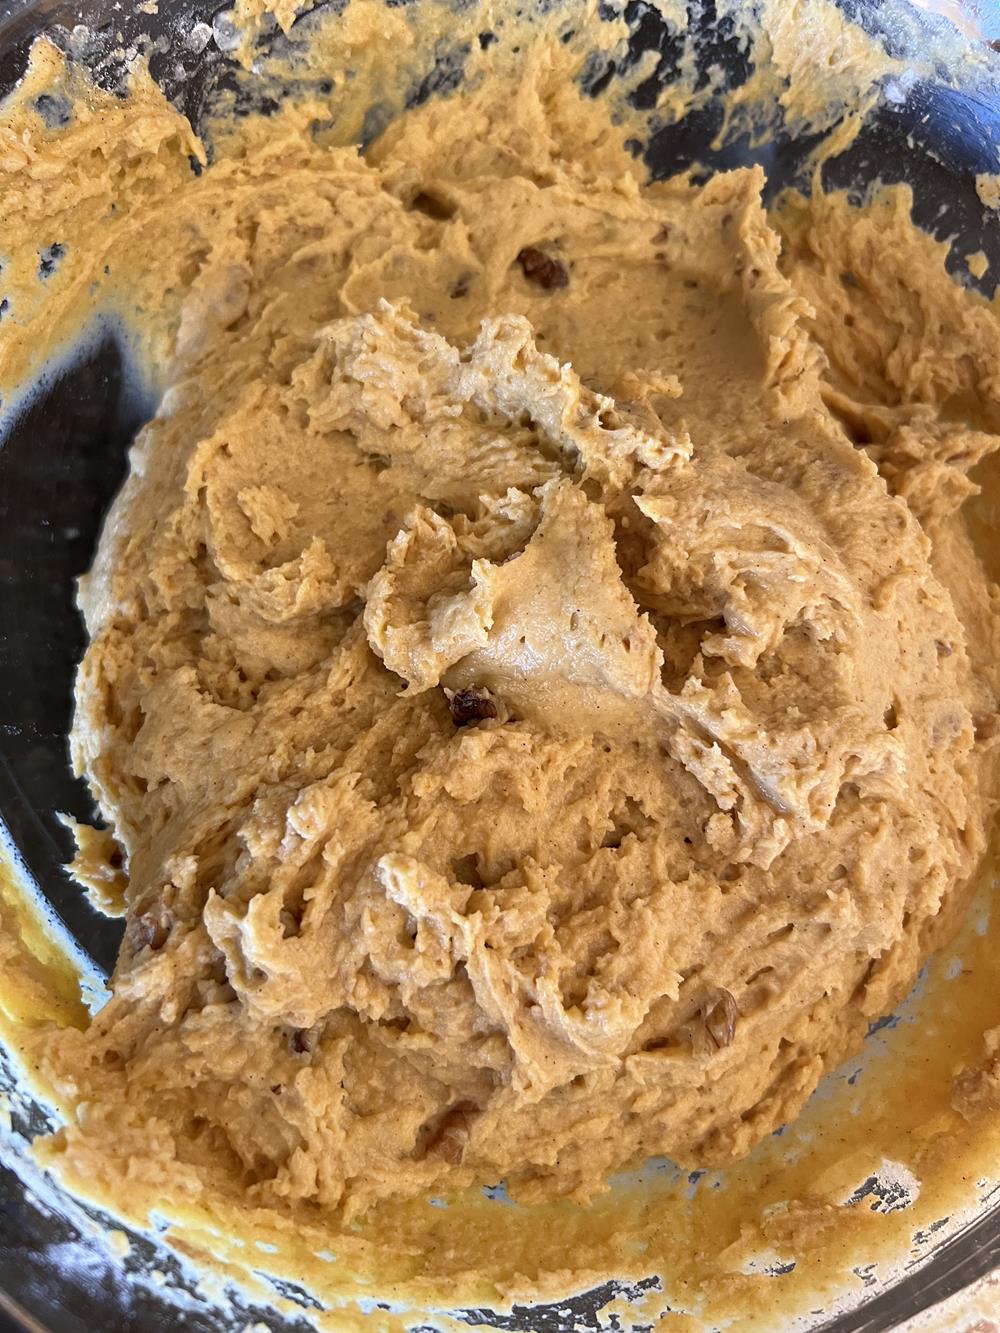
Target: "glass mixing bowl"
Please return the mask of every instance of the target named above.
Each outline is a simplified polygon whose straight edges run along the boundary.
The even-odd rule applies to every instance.
[[[110,333],[50,381],[15,423],[0,447],[0,809],[10,858],[98,981],[111,972],[122,928],[94,911],[64,871],[73,846],[58,811],[87,821],[96,815],[88,791],[71,774],[66,755],[74,670],[85,643],[74,601],[74,581],[89,564],[105,509],[123,477],[128,443],[155,406]],[[26,1095],[9,1060],[2,1061],[0,1079],[9,1096],[9,1124],[0,1141],[0,1304],[18,1327],[75,1333],[79,1330],[242,1329],[257,1319],[272,1328],[308,1329],[309,1297],[283,1283],[274,1288],[302,1312],[277,1315],[237,1296],[222,1301],[198,1288],[199,1272],[150,1236],[124,1235],[110,1219],[66,1196],[25,1158],[26,1142],[49,1123],[48,1111]],[[1000,94],[987,63],[980,63],[978,79],[958,85],[946,72],[887,83],[859,135],[824,167],[826,184],[861,192],[875,179],[912,185],[915,221],[951,244],[949,265],[961,279],[991,297],[1000,274],[1000,219],[977,194],[975,177],[1000,163]],[[43,32],[90,66],[99,82],[115,87],[136,50],[148,53],[152,75],[196,126],[220,91],[253,102],[253,77],[236,78],[231,24],[222,0],[159,0],[158,8],[103,0],[18,0],[0,5],[0,95],[12,89],[24,68],[32,40]],[[765,167],[770,194],[797,180],[818,137],[785,124],[777,107],[767,139],[722,137],[722,96],[747,78],[750,56],[710,0],[688,6],[699,66],[720,92],[634,147],[658,178],[695,167],[706,173],[755,160]],[[1000,1203],[984,1203],[978,1216],[959,1230],[944,1228],[910,1271],[892,1286],[869,1288],[853,1310],[809,1323],[830,1333],[892,1328],[1000,1266]],[[680,39],[654,4],[631,0],[624,12],[633,34],[623,59],[594,61],[586,76],[594,93],[647,59],[653,72],[633,93],[640,105],[676,74]],[[570,1300],[501,1315],[483,1309],[454,1312],[472,1327],[541,1330],[624,1328],[601,1310],[628,1290],[613,1282]],[[952,22],[900,4],[842,0],[842,9],[898,55],[914,40],[956,48]],[[1000,14],[951,5],[950,17],[977,43],[1000,37]],[[455,84],[447,69],[430,59],[428,75],[414,91],[414,100],[447,92]],[[985,273],[970,276],[964,257],[981,249],[989,262]],[[263,42],[283,40],[271,28]]]

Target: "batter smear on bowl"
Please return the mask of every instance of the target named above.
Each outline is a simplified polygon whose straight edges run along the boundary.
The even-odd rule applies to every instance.
[[[1000,339],[994,312],[946,277],[939,248],[910,224],[905,193],[890,191],[861,212],[820,193],[768,217],[758,170],[648,185],[592,105],[539,57],[517,90],[498,81],[407,113],[365,153],[319,147],[293,111],[195,177],[190,130],[164,104],[135,122],[128,149],[106,127],[130,102],[77,127],[55,187],[21,168],[26,217],[88,173],[96,203],[61,262],[110,249],[139,292],[167,293],[155,337],[167,392],[139,439],[80,597],[91,642],[79,673],[73,749],[127,862],[126,933],[109,1000],[85,1030],[50,1031],[36,1041],[77,1113],[49,1150],[77,1177],[238,1200],[288,1216],[356,1218],[380,1201],[505,1181],[515,1200],[590,1199],[617,1169],[660,1154],[688,1167],[731,1162],[797,1113],[820,1080],[911,987],[922,962],[958,925],[996,801],[997,601],[958,517],[970,467],[998,444]],[[95,879],[108,837],[80,853],[79,873]]]

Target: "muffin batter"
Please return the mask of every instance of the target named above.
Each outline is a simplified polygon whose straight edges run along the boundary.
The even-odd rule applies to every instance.
[[[133,1179],[187,1198],[225,1196],[282,1214],[351,1220],[382,1200],[505,1181],[517,1200],[590,1199],[616,1169],[657,1154],[691,1166],[730,1162],[797,1113],[820,1079],[911,986],[922,961],[958,924],[996,798],[992,758],[1000,648],[996,600],[958,520],[968,469],[998,443],[1000,342],[994,313],[953,286],[897,192],[857,214],[840,198],[795,199],[769,220],[757,170],[646,186],[600,114],[539,56],[517,90],[496,82],[407,114],[366,153],[316,146],[306,112],[288,112],[243,150],[189,175],[190,131],[163,105],[114,105],[76,127],[72,161],[91,143],[91,209],[72,207],[88,281],[106,260],[147,311],[167,392],[142,434],[80,597],[91,642],[79,676],[73,748],[114,834],[83,839],[78,868],[113,905],[127,869],[125,939],[108,1002],[86,1029],[43,1033],[38,1044],[76,1116],[54,1143],[70,1170],[125,1192]],[[40,180],[11,152],[26,219],[79,182]],[[132,117],[125,149],[107,129],[113,117]]]

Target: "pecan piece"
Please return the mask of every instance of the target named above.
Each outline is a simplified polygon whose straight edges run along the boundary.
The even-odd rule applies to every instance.
[[[734,997],[727,989],[719,988],[713,997],[709,996],[703,1004],[702,1015],[706,1031],[717,1049],[728,1047],[734,1039],[737,1020],[740,1012]]]
[[[538,248],[532,247],[525,247],[518,253],[517,258],[526,279],[547,291],[564,288],[569,284],[568,272],[563,264]]]
[[[980,742],[994,741],[1000,732],[1000,714],[995,712],[975,714],[972,719],[975,741]]]
[[[156,904],[145,912],[130,918],[125,927],[124,944],[130,956],[134,957],[147,948],[157,953],[167,941],[174,924],[172,914],[161,904]]]
[[[418,1133],[414,1154],[419,1158],[438,1157],[453,1166],[460,1165],[470,1138],[472,1127],[480,1109],[474,1102],[461,1101],[428,1121]]]
[[[471,688],[457,691],[448,697],[449,708],[455,726],[463,726],[473,722],[496,718],[498,714],[496,705],[486,692]]]
[[[695,1055],[709,1055],[732,1044],[740,1012],[734,997],[726,988],[715,988],[704,996],[686,1029]]]

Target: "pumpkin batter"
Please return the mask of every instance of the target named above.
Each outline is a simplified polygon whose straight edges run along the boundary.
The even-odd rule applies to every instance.
[[[57,1144],[74,1173],[125,1188],[138,1163],[154,1161],[171,1192],[348,1221],[379,1201],[504,1181],[518,1200],[588,1199],[614,1170],[662,1153],[687,1166],[728,1163],[797,1113],[824,1073],[910,988],[925,956],[955,930],[996,800],[997,598],[972,551],[957,511],[1000,429],[1000,336],[993,311],[955,287],[896,192],[857,214],[840,198],[795,199],[770,219],[757,170],[646,186],[596,110],[539,56],[517,90],[497,80],[395,122],[366,155],[315,145],[306,115],[280,115],[267,137],[190,175],[187,158],[201,150],[166,106],[108,104],[79,135],[97,145],[90,212],[69,200],[77,182],[34,179],[32,159],[8,168],[24,192],[24,217],[64,187],[89,275],[106,255],[148,317],[165,390],[108,520],[81,602],[91,641],[77,683],[76,768],[90,779],[114,840],[84,838],[78,869],[114,906],[119,846],[128,922],[110,999],[85,1030],[50,1031],[38,1040],[56,1084],[78,1111]],[[107,132],[123,116],[134,135],[124,148]]]

